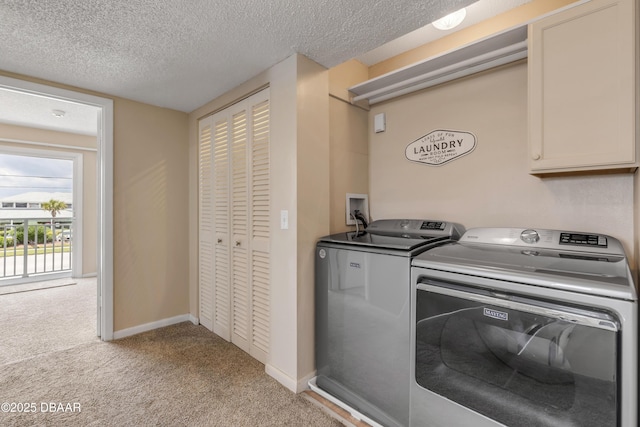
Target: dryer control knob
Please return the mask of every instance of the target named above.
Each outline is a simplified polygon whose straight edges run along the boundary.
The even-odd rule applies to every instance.
[[[520,236],[521,240],[526,243],[531,244],[537,243],[540,239],[538,232],[532,229],[527,229],[522,232]]]

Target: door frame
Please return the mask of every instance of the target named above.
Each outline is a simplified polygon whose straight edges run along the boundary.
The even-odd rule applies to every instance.
[[[97,326],[98,334],[103,341],[109,341],[113,339],[113,225],[113,117],[114,113],[113,100],[83,93],[3,76],[0,76],[0,88],[50,98],[63,100],[98,108],[97,151],[97,231]]]

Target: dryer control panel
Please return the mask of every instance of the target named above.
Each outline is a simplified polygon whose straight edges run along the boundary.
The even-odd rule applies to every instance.
[[[618,240],[610,236],[600,234],[569,231],[543,229],[503,228],[475,228],[468,230],[460,239],[460,243],[471,243],[488,244],[523,247],[555,250],[588,252],[612,255],[624,255],[624,249]]]

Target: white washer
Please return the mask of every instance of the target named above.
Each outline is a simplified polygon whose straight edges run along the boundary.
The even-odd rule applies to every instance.
[[[637,403],[638,309],[637,294],[622,245],[613,237],[592,233],[506,228],[479,228],[468,230],[459,241],[434,248],[416,257],[412,264],[412,294],[410,426],[499,426],[637,426]]]

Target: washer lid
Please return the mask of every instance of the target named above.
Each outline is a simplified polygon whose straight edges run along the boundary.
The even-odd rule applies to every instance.
[[[372,222],[367,228],[358,232],[344,232],[322,237],[318,242],[354,245],[410,252],[432,243],[448,239],[458,239],[464,230],[461,225],[454,223],[437,220],[409,219],[383,219]]]
[[[380,248],[409,252],[434,242],[449,238],[446,236],[427,236],[406,234],[402,235],[394,235],[378,234],[366,232],[346,232],[323,237],[319,241],[321,242]]]
[[[609,236],[591,234],[542,230],[542,238],[535,242],[530,232],[524,234],[524,238],[530,242],[512,241],[503,235],[502,241],[498,236],[491,237],[492,243],[477,242],[480,238],[469,238],[468,234],[472,236],[484,235],[471,229],[458,242],[431,249],[415,258],[412,265],[416,267],[423,267],[534,285],[626,300],[637,300],[637,295],[626,257],[618,240]],[[559,242],[566,239],[567,235],[575,237],[574,241],[583,242],[583,236],[598,236],[605,237],[607,246],[598,250],[596,244],[581,243],[567,244]],[[505,229],[510,236],[521,235],[516,230],[523,232],[532,230],[518,229]]]

